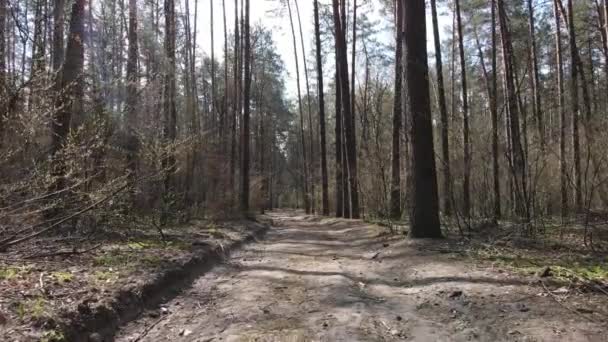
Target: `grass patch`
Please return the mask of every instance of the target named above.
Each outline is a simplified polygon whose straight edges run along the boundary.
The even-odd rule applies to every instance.
[[[96,271],[93,275],[96,281],[101,282],[107,282],[109,283],[117,281],[119,277],[119,272],[118,272],[111,270],[107,270],[103,271]]]
[[[74,276],[72,273],[68,272],[52,272],[50,276],[54,279],[61,284],[72,282],[74,280]]]
[[[32,268],[31,266],[21,266],[19,267],[1,267],[0,270],[0,280],[13,280],[23,276],[29,274]]]
[[[553,277],[564,280],[570,280],[574,278],[580,278],[588,280],[601,281],[608,281],[608,260],[596,257],[592,257],[583,255],[561,255],[557,256],[549,254],[545,255],[524,256],[513,253],[507,250],[488,249],[482,250],[473,250],[469,254],[472,258],[481,260],[490,261],[496,265],[503,267],[522,274],[538,274],[549,267]]]
[[[39,320],[44,318],[48,316],[49,302],[42,297],[38,297],[34,299],[28,299],[24,301],[19,303],[17,306],[16,312],[19,318],[23,320],[23,319],[30,318],[35,320]]]
[[[190,246],[186,243],[181,241],[165,241],[154,239],[146,239],[144,240],[130,241],[126,244],[128,248],[135,251],[139,251],[153,249],[162,249],[185,250]]]

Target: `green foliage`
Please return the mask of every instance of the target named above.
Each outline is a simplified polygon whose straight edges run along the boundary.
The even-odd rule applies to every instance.
[[[0,280],[11,280],[16,279],[25,275],[26,275],[31,272],[31,266],[26,266],[14,267],[8,266],[6,267],[0,267]]]
[[[66,283],[72,282],[74,279],[74,274],[73,274],[69,272],[65,272],[57,271],[59,272],[55,272],[51,273],[51,277],[61,284]]]
[[[43,319],[49,315],[49,302],[45,299],[41,297],[38,297],[33,299],[27,299],[21,302],[17,305],[16,312],[20,319],[28,319],[38,320]]]
[[[563,256],[545,255],[540,255],[530,256],[527,252],[525,256],[504,250],[490,249],[471,251],[469,255],[476,259],[490,261],[497,265],[519,273],[531,275],[538,274],[548,267],[550,268],[553,276],[559,279],[568,280],[566,279],[581,278],[587,280],[593,280],[604,281],[608,280],[608,260],[599,258],[570,255]]]

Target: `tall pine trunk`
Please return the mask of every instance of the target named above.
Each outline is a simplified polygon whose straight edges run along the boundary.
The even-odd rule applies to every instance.
[[[298,1],[294,0],[297,15],[302,53],[303,66],[305,78],[305,83],[306,87],[309,131],[308,131],[310,159],[309,161],[308,168],[310,191],[310,200],[311,212],[315,213],[315,171],[315,165],[313,132],[312,111],[309,80],[306,56],[306,50],[304,42],[304,37],[302,28],[301,17],[299,9]]]
[[[395,52],[395,81],[394,94],[393,115],[392,138],[392,156],[391,175],[390,214],[392,218],[397,219],[401,217],[401,156],[400,149],[401,141],[400,136],[402,127],[403,104],[402,106],[403,80],[403,13],[403,5],[402,1],[395,1],[396,6],[395,25],[396,29],[395,36],[396,47]]]
[[[318,0],[314,0],[315,39],[316,49],[317,80],[319,104],[319,117],[321,148],[321,165],[322,187],[322,214],[328,217],[329,213],[328,177],[326,139],[325,114],[324,86],[323,84],[323,73],[322,48],[320,32],[319,9]]]
[[[137,13],[137,0],[129,0],[129,16],[128,39],[128,55],[126,71],[127,85],[126,109],[127,133],[127,148],[128,152],[127,161],[127,170],[132,183],[136,177],[136,167],[137,163],[136,158],[138,142],[136,132],[137,117],[136,117],[138,82],[138,72],[137,68],[138,62],[138,43],[137,28],[138,24]]]
[[[572,141],[573,151],[574,173],[575,209],[578,214],[582,211],[582,184],[580,148],[579,119],[580,115],[579,96],[579,85],[578,80],[580,71],[581,77],[584,69],[579,67],[577,60],[581,58],[578,54],[578,50],[574,25],[574,17],[572,0],[568,0],[568,21],[567,19],[569,35],[571,80],[570,79],[572,114]],[[587,86],[585,83],[583,87]]]
[[[503,65],[507,97],[507,104],[509,116],[511,144],[512,152],[512,169],[514,181],[514,188],[517,213],[527,219],[529,218],[529,210],[527,194],[526,164],[524,152],[521,141],[520,121],[520,109],[516,90],[515,73],[513,65],[513,48],[507,16],[503,0],[497,0],[497,5],[501,34],[503,58]]]
[[[243,100],[244,105],[243,112],[242,156],[241,183],[241,211],[246,213],[249,209],[250,175],[249,169],[250,159],[249,142],[250,144],[250,127],[249,129],[250,113],[251,71],[251,58],[250,19],[250,0],[245,0],[244,25],[243,26],[244,33],[243,37],[244,41],[244,80]]]
[[[455,0],[459,46],[461,74],[462,100],[463,130],[464,165],[463,193],[464,211],[465,218],[470,219],[471,211],[470,184],[471,161],[470,142],[469,111],[468,96],[467,79],[465,53],[461,11],[460,6],[460,0]]]
[[[426,47],[426,25],[425,0],[410,0],[404,2],[405,12],[405,32],[407,80],[406,84],[412,122],[413,178],[412,184],[413,198],[413,203],[411,215],[411,238],[438,238],[442,237],[439,218],[439,204],[435,160],[428,71],[428,59]]]
[[[568,208],[569,204],[568,199],[567,172],[566,137],[567,124],[566,117],[564,93],[564,81],[563,60],[560,11],[558,6],[558,0],[554,0],[555,35],[556,47],[557,80],[558,96],[558,108],[560,120],[560,146],[559,150],[560,168],[560,184],[561,206],[561,213],[562,219],[566,218],[568,214]]]
[[[446,101],[441,47],[436,0],[431,0],[431,5],[434,39],[436,65],[437,79],[438,102],[439,106],[441,126],[442,155],[443,185],[443,193],[442,198],[445,215],[450,216],[452,211],[451,204],[452,186],[450,160],[449,143],[449,126]]]
[[[299,59],[297,49],[297,43],[293,18],[290,0],[288,0],[287,3],[291,28],[294,51],[294,57],[296,69],[296,76],[298,100],[298,105],[300,120],[300,131],[302,154],[303,186],[304,190],[303,197],[305,208],[307,214],[311,214],[311,209],[309,187],[309,177],[308,170],[309,172],[304,129],[304,113],[303,109],[300,82]]]
[[[498,145],[499,147],[499,137],[498,130],[499,126],[498,113],[498,88],[497,51],[496,13],[496,0],[492,0],[491,5],[491,24],[492,46],[492,87],[491,106],[492,128],[492,158],[493,180],[494,206],[494,219],[497,220],[501,218],[501,198],[500,177],[499,154]]]
[[[544,123],[541,98],[539,87],[540,82],[537,52],[535,21],[535,15],[533,3],[533,0],[528,0],[529,31],[530,49],[530,57],[532,68],[532,83],[533,99],[532,106],[536,121],[539,139],[541,147],[544,151],[545,142]]]
[[[164,75],[163,111],[164,115],[163,140],[166,144],[170,144],[174,142],[176,138],[177,121],[176,100],[176,55],[175,51],[176,37],[176,29],[175,6],[174,0],[164,0],[165,24],[165,39],[164,46],[167,62],[165,66]],[[162,223],[166,223],[169,207],[169,195],[174,189],[173,174],[175,170],[175,157],[170,150],[167,155],[163,160],[163,168],[165,173],[164,188],[165,193]]]
[[[345,33],[346,26],[340,15],[339,0],[333,0],[333,7],[336,44],[336,51],[338,58],[342,110],[344,136],[345,140],[345,150],[346,162],[348,166],[348,180],[349,196],[348,200],[350,205],[350,218],[360,218],[359,206],[357,172],[357,164],[356,141],[354,129],[354,118],[352,117],[349,80],[348,73],[347,47]]]

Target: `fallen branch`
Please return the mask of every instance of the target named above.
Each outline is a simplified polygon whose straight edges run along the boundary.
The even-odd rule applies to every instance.
[[[70,220],[87,212],[92,210],[99,205],[115,196],[130,186],[130,183],[127,183],[110,193],[110,194],[79,211],[62,219],[55,223],[39,231],[18,239],[10,241],[0,245],[0,251],[7,249],[7,248],[29,240],[33,238],[41,235],[53,229]]]
[[[163,320],[168,316],[161,316],[159,319],[154,322],[149,326],[145,328],[143,332],[132,342],[138,342],[142,340],[151,330]]]
[[[572,313],[573,313],[584,318],[593,323],[597,323],[598,322],[594,319],[585,315],[581,312],[566,305],[561,301],[559,299],[555,294],[546,287],[545,283],[541,280],[539,280],[539,281],[544,289],[549,295],[555,301],[561,306],[566,309]]]
[[[80,255],[88,253],[101,247],[102,245],[103,244],[99,244],[95,246],[88,249],[79,251],[80,250],[75,249],[71,251],[60,251],[56,252],[46,253],[37,254],[25,257],[25,259],[32,259],[49,257],[60,256],[65,256]]]

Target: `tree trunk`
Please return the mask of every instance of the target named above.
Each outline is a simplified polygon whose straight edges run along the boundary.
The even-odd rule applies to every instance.
[[[533,4],[533,0],[528,0],[529,32],[529,39],[531,43],[530,50],[530,56],[532,67],[532,71],[533,111],[535,116],[541,148],[544,149],[545,143],[544,123],[543,116],[541,97],[539,89],[540,80],[539,77],[537,50],[535,27],[535,14]]]
[[[324,97],[323,74],[322,49],[320,32],[319,9],[318,0],[314,0],[315,39],[316,47],[316,59],[318,79],[317,80],[318,87],[319,109],[320,132],[321,148],[321,162],[322,184],[322,214],[328,217],[329,213],[328,177],[327,160],[326,138],[325,115],[325,102]]]
[[[240,102],[240,77],[241,77],[239,60],[240,42],[239,25],[238,4],[238,0],[234,0],[235,16],[235,24],[234,29],[235,39],[233,68],[234,86],[233,90],[234,96],[231,125],[231,145],[229,171],[229,190],[231,193],[231,201],[234,206],[234,195],[236,192],[234,181],[236,176],[236,170],[237,136],[237,119],[240,114],[239,104]]]
[[[308,119],[309,125],[309,141],[310,161],[308,165],[309,169],[308,174],[309,174],[310,194],[311,198],[310,202],[311,208],[311,212],[314,213],[316,209],[315,206],[315,180],[314,173],[315,167],[313,131],[311,99],[309,81],[308,70],[306,66],[307,61],[306,58],[306,49],[304,43],[304,38],[299,8],[297,0],[294,0],[297,15],[302,53],[303,67],[305,76],[305,80],[307,96]]]
[[[72,112],[75,107],[73,103],[83,91],[77,88],[83,84],[77,81],[82,75],[84,64],[84,19],[86,0],[76,0],[72,6],[68,40],[65,59],[61,74],[57,81],[59,85],[58,89],[63,93],[58,97],[57,110],[52,125],[52,140],[51,153],[53,155],[62,149],[68,135],[70,128],[70,122],[77,113]]]
[[[294,51],[294,55],[296,70],[297,91],[298,97],[298,104],[300,120],[300,127],[302,150],[303,181],[304,193],[303,197],[306,213],[310,215],[311,211],[310,197],[308,183],[309,179],[307,157],[304,129],[304,116],[301,93],[299,67],[299,60],[297,50],[297,43],[293,18],[290,1],[287,1],[287,3],[290,21]]]
[[[228,58],[228,31],[227,26],[226,5],[225,0],[222,0],[223,25],[224,35],[224,81],[223,110],[222,122],[221,127],[223,128],[222,133],[221,141],[222,147],[222,152],[224,155],[227,151],[228,142],[226,138],[227,136],[226,132],[227,130],[229,106],[228,97],[229,71],[228,67],[229,63]]]
[[[348,184],[350,195],[349,201],[350,205],[351,218],[360,218],[357,182],[357,163],[356,142],[353,119],[351,109],[351,104],[349,85],[347,52],[344,23],[340,18],[339,1],[333,0],[334,24],[336,35],[336,52],[338,56],[339,65],[341,96],[342,104],[345,142],[346,154],[346,160],[348,167]]]
[[[571,90],[572,120],[572,133],[573,155],[574,168],[575,204],[575,209],[578,214],[582,211],[582,184],[580,148],[579,127],[579,118],[580,114],[579,101],[579,88],[578,79],[580,70],[582,76],[584,69],[577,66],[577,61],[580,57],[578,51],[574,26],[574,17],[572,0],[568,0],[568,24],[571,66],[571,78],[570,82]],[[587,86],[585,83],[583,87]]]
[[[452,184],[450,163],[449,140],[449,126],[445,93],[441,47],[441,43],[439,30],[436,0],[431,0],[432,20],[433,24],[434,40],[436,64],[438,97],[441,125],[442,151],[442,163],[444,187],[444,192],[442,197],[444,206],[445,215],[450,216],[452,211],[451,204],[451,190]]]
[[[127,83],[126,113],[127,119],[127,148],[128,152],[127,161],[127,169],[132,188],[136,175],[136,164],[137,142],[137,136],[135,130],[137,122],[136,111],[137,106],[138,72],[137,68],[138,62],[138,43],[137,28],[138,24],[137,13],[137,0],[129,0],[129,17],[128,40],[128,55],[126,71]]]
[[[497,79],[498,75],[497,64],[497,44],[496,21],[496,0],[492,0],[491,7],[491,24],[492,46],[492,87],[491,106],[492,128],[492,157],[494,204],[494,219],[497,220],[501,217],[501,199],[500,178],[499,155],[498,144],[499,146],[498,124],[499,126],[498,113],[498,90]]]
[[[470,186],[471,159],[470,150],[470,139],[469,116],[468,94],[465,53],[464,42],[460,4],[460,0],[455,0],[458,32],[460,58],[461,74],[462,100],[463,102],[462,112],[463,116],[463,136],[464,158],[464,171],[463,190],[464,214],[465,218],[470,219],[471,211]]]
[[[247,212],[249,209],[249,196],[250,179],[249,164],[250,155],[249,146],[250,134],[249,130],[250,112],[251,70],[251,50],[250,27],[250,0],[245,0],[244,34],[243,36],[244,42],[244,85],[243,98],[244,102],[243,125],[242,146],[242,150],[241,191],[241,208],[242,212]]]
[[[527,201],[527,190],[526,165],[523,148],[521,142],[521,136],[519,118],[520,114],[515,83],[515,73],[513,66],[513,48],[509,29],[508,22],[503,0],[497,0],[498,15],[500,24],[503,56],[503,65],[505,78],[507,97],[507,103],[509,114],[510,129],[512,152],[514,184],[516,197],[516,207],[517,213],[527,219],[529,218],[529,209]]]
[[[81,78],[83,73],[84,63],[84,20],[86,0],[76,0],[72,6],[68,40],[65,59],[61,71],[56,78],[55,89],[59,92],[55,106],[56,110],[54,116],[51,126],[52,137],[51,146],[51,155],[56,156],[63,148],[66,142],[71,128],[70,126],[71,122],[76,115],[81,114],[76,112],[77,108],[75,103],[82,98],[83,92]],[[65,162],[62,157],[53,159],[53,175],[55,178],[54,182],[50,189],[51,193],[64,189],[66,181],[65,178]],[[56,212],[51,212],[49,216],[54,216]]]
[[[402,99],[403,85],[403,13],[403,1],[396,0],[396,9],[395,24],[396,30],[395,35],[396,39],[395,60],[395,82],[393,114],[392,141],[392,154],[391,181],[390,214],[393,219],[397,219],[401,217],[401,165],[400,147],[401,141],[400,137],[402,124],[401,120],[403,113]]]
[[[567,169],[566,142],[566,133],[567,127],[564,94],[564,82],[563,61],[560,11],[558,7],[558,0],[554,0],[554,12],[556,31],[555,30],[556,50],[557,78],[558,88],[558,109],[560,116],[560,151],[559,155],[560,159],[560,183],[561,205],[561,214],[563,220],[568,216],[568,204]]]
[[[404,2],[405,12],[405,32],[407,80],[406,84],[412,120],[413,176],[413,203],[411,215],[411,230],[410,234],[412,238],[438,238],[442,237],[439,218],[439,205],[434,148],[428,73],[428,59],[426,47],[426,25],[425,4],[424,0],[410,0]]]
[[[340,79],[340,74],[338,70],[340,68],[338,58],[336,53],[335,90],[335,143],[335,150],[336,154],[335,158],[336,168],[335,172],[336,176],[336,217],[345,217],[344,204],[345,200],[344,195],[344,181],[345,175],[343,172],[343,144],[342,105]]]
[[[176,111],[176,59],[175,49],[176,39],[176,29],[175,6],[174,0],[164,0],[165,24],[165,40],[164,45],[167,62],[165,66],[163,107],[164,119],[163,138],[166,144],[170,144],[174,142],[176,138],[177,112]],[[175,171],[175,157],[172,152],[169,152],[167,157],[163,158],[163,169],[166,174],[164,182],[165,200],[165,206],[163,209],[163,215],[162,224],[166,223],[167,216],[169,208],[167,203],[169,194],[174,190],[173,174]]]
[[[8,115],[8,108],[7,98],[8,94],[7,83],[7,66],[6,62],[7,58],[7,52],[5,43],[7,36],[5,29],[6,25],[7,0],[0,0],[0,109],[0,133],[0,148],[3,144],[4,136],[4,125],[5,119]]]

